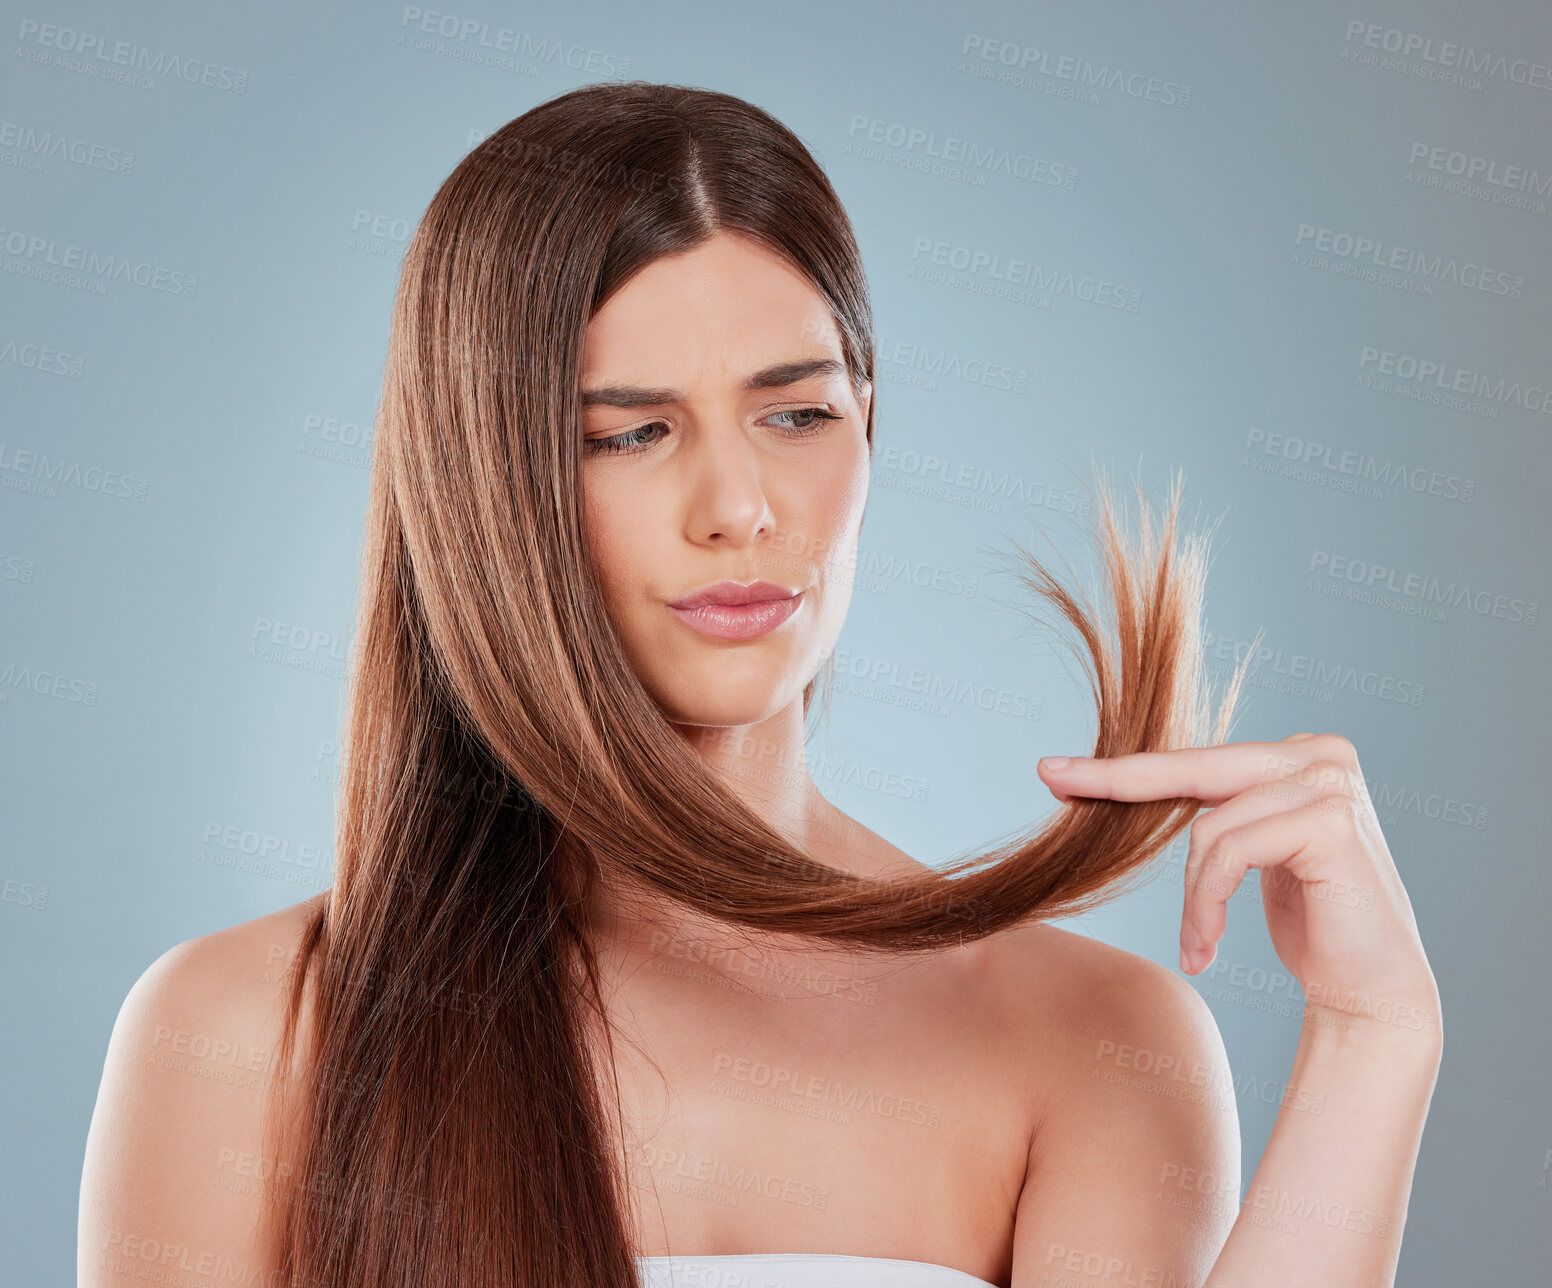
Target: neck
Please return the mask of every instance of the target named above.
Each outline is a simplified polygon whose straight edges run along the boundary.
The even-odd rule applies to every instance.
[[[727,727],[675,725],[712,773],[757,817],[795,848],[830,867],[862,876],[884,878],[918,875],[925,867],[831,805],[811,778],[806,761],[801,700],[769,719],[752,725]],[[605,873],[589,898],[585,925],[596,943],[635,955],[667,942],[690,942],[722,948],[758,942],[772,949],[811,953],[825,951],[816,944],[730,924],[680,904],[616,873]]]
[[[755,724],[735,726],[675,725],[676,729],[701,758],[708,771],[762,821],[794,846],[808,853],[834,812],[813,782],[807,764],[801,698],[770,717]]]

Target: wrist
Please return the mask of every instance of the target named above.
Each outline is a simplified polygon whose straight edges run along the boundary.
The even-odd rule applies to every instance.
[[[1326,1051],[1347,1052],[1437,1066],[1442,1057],[1443,1037],[1440,1009],[1437,998],[1424,1002],[1394,1002],[1355,1009],[1307,999],[1302,1024],[1301,1042]]]

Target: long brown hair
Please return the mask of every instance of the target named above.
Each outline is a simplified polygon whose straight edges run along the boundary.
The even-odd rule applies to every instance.
[[[590,1019],[600,1012],[596,967],[578,913],[595,881],[639,888],[729,924],[877,953],[927,952],[1096,905],[1189,825],[1199,801],[1070,801],[1041,831],[911,880],[866,879],[815,861],[771,830],[711,774],[634,675],[608,618],[584,537],[579,492],[580,361],[586,325],[602,302],[645,265],[730,229],[760,240],[805,274],[833,311],[854,383],[873,380],[872,318],[858,247],[837,195],[799,138],[764,111],[735,97],[698,88],[636,82],[587,85],[538,105],[472,148],[434,195],[407,250],[397,294],[378,418],[345,732],[334,885],[303,936],[279,1067],[289,1071],[304,1009],[313,1057],[293,1077],[306,1102],[290,1119],[278,1094],[275,1128],[296,1133],[298,1162],[269,1206],[282,1281],[346,1288],[383,1284],[468,1288],[637,1287],[623,1158],[608,1131]],[[1104,488],[1097,509],[1110,621],[1023,551],[1025,583],[1076,633],[1098,711],[1095,756],[1215,744],[1226,739],[1243,665],[1209,729],[1200,634],[1206,538],[1176,536],[1179,482],[1158,531],[1139,487],[1140,530],[1127,535]]]

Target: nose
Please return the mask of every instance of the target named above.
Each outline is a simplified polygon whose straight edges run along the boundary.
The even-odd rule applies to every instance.
[[[690,468],[686,509],[686,537],[697,544],[720,543],[743,546],[769,535],[776,527],[759,452],[740,429],[699,434]]]

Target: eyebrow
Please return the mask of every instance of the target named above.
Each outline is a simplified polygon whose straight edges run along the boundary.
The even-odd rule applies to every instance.
[[[582,395],[583,408],[601,405],[628,409],[654,407],[687,401],[687,395],[675,389],[622,385],[609,385],[584,391]],[[848,375],[845,364],[832,358],[793,361],[774,365],[755,372],[744,382],[744,389],[751,390],[787,386],[817,375]]]

